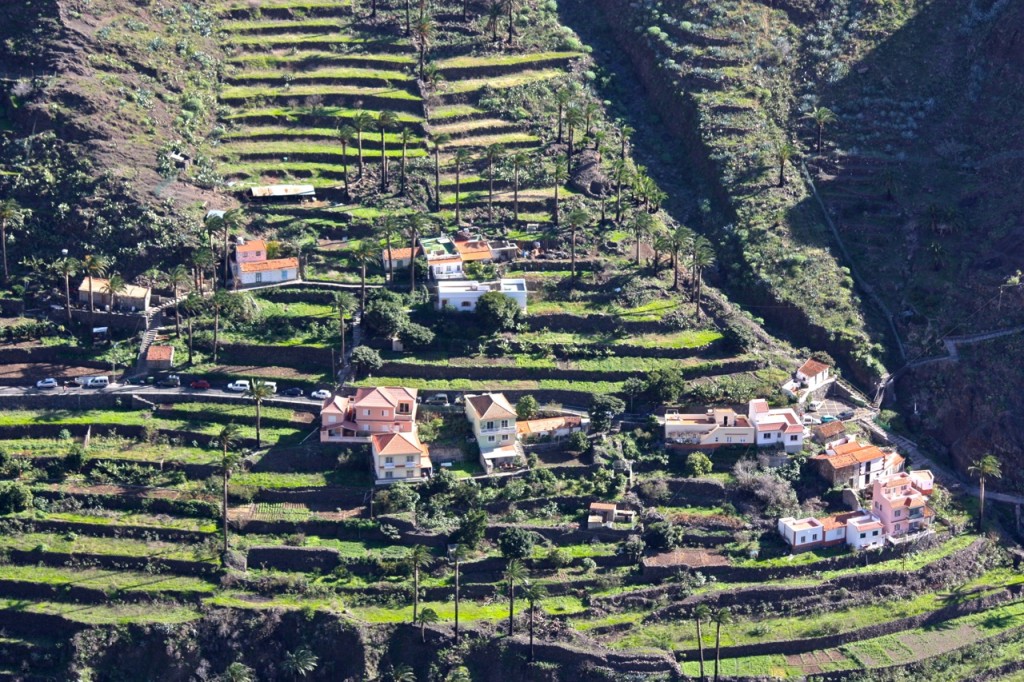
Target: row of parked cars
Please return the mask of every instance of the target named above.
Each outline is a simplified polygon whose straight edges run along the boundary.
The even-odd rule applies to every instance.
[[[93,377],[78,377],[73,380],[73,384],[86,388],[104,389],[112,383],[107,376],[97,376]],[[172,374],[164,377],[155,382],[156,387],[169,388],[176,388],[181,386],[180,376]],[[231,382],[224,390],[231,392],[243,393],[251,389],[249,380],[242,379]],[[61,383],[55,378],[49,377],[36,382],[35,388],[41,390],[52,390],[60,387]],[[189,382],[189,388],[200,391],[212,389],[210,382],[204,379],[197,379]],[[280,391],[279,395],[290,397],[301,397],[305,394],[301,388],[293,387]],[[310,399],[321,400],[329,398],[332,394],[330,390],[320,389],[310,393]],[[274,393],[278,393],[276,382],[268,381],[266,383]]]

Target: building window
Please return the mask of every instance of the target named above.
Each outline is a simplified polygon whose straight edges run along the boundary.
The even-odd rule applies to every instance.
[[[769,440],[772,434],[766,433],[764,434],[763,435],[763,440]]]
[[[330,422],[331,424],[336,423],[337,416],[333,415],[328,415],[327,419],[329,424]]]
[[[262,281],[262,273],[255,273],[254,279],[255,283],[261,283]]]
[[[407,455],[405,460],[407,464],[410,464],[414,462],[414,456],[410,455]]]
[[[400,403],[397,410],[399,414],[407,415],[411,413],[411,405],[408,403]]]
[[[901,524],[897,523],[896,525],[895,523],[895,530],[898,531],[901,529]]]
[[[393,462],[393,457],[389,456],[385,457],[385,463],[388,464],[392,464]]]
[[[902,510],[896,509],[894,515],[897,519],[898,518],[901,516],[902,512]]]
[[[817,534],[815,533],[816,534],[812,534],[812,541],[816,541],[817,539]]]
[[[874,530],[872,533],[873,538],[874,537],[878,536],[879,532],[878,530]]]
[[[391,471],[386,471],[385,474],[385,479],[392,479],[393,477],[393,472]]]
[[[860,539],[865,539],[866,537],[866,533],[860,533]]]
[[[409,478],[415,477],[417,475],[415,469],[410,468],[406,470],[406,477]]]
[[[370,416],[370,410],[368,409],[364,409],[363,412],[363,416],[367,416],[366,417]]]
[[[509,427],[509,423],[508,420],[502,420],[501,423],[501,428],[504,429]]]
[[[509,439],[509,435],[505,434],[503,434],[502,437],[502,441],[508,441]]]
[[[470,308],[472,304],[470,301],[464,301],[461,303],[461,307],[466,308]]]
[[[485,429],[488,430],[493,430],[494,428],[494,423],[493,421],[489,421],[485,423]]]
[[[796,435],[791,435],[790,437],[790,441],[794,442],[798,440],[798,436]]]
[[[495,442],[495,438],[492,434],[492,436],[488,436],[488,442],[492,442],[491,443]]]

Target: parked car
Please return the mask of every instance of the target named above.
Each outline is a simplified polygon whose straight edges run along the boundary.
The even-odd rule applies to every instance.
[[[310,394],[310,398],[320,400],[325,400],[331,397],[332,394],[331,391],[324,389],[321,389],[314,391]]]
[[[53,389],[57,388],[58,384],[57,380],[54,378],[46,378],[36,382],[35,387],[38,389]]]
[[[816,412],[824,405],[823,401],[813,401],[807,404],[807,411],[812,412]]]
[[[822,420],[814,416],[810,415],[804,415],[802,420],[804,425],[818,425],[822,423]]]
[[[426,405],[443,406],[450,406],[449,398],[447,394],[436,394],[431,396],[430,396],[424,401]]]
[[[239,393],[247,391],[251,388],[248,380],[241,379],[243,380],[237,380],[228,384],[225,390],[232,392],[239,392]]]
[[[855,412],[852,410],[845,410],[838,414],[838,419],[843,420],[849,420],[855,418]]]
[[[84,384],[86,388],[91,388],[102,389],[110,385],[109,377],[105,376],[97,376],[95,377],[89,377],[85,384]]]
[[[291,387],[280,392],[280,395],[287,397],[301,397],[304,393],[302,389],[297,387]]]
[[[181,383],[179,375],[169,375],[159,380],[156,384],[158,387],[171,388],[175,388],[180,387]]]
[[[205,380],[199,379],[200,380],[195,380],[190,383],[190,388],[196,390],[207,390],[211,387],[209,382]]]
[[[826,415],[821,418],[821,423],[825,424],[828,423],[833,422],[839,420],[835,417],[830,415]]]

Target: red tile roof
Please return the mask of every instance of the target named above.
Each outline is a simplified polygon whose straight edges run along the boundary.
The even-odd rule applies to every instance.
[[[419,440],[416,434],[411,432],[376,434],[372,437],[372,444],[374,452],[379,455],[427,455],[427,448]]]
[[[808,359],[800,368],[798,372],[809,378],[813,378],[819,374],[830,369],[828,365],[813,359]]]
[[[173,359],[174,351],[174,347],[170,345],[151,345],[147,351],[146,360],[150,362],[166,361],[170,361]]]
[[[412,258],[415,255],[419,255],[422,249],[418,246],[414,249],[408,247],[391,249],[391,258],[394,260],[403,260]],[[383,260],[387,261],[389,252],[386,248],[383,252]]]
[[[240,272],[263,272],[275,270],[294,269],[298,269],[298,258],[292,257],[256,262],[241,263],[239,266]]]
[[[498,393],[496,394],[486,394],[468,397],[467,400],[480,418],[500,418],[515,417],[516,413],[503,394]]]
[[[256,251],[265,252],[267,248],[266,242],[263,240],[254,240],[246,243],[236,245],[236,253],[258,252]]]

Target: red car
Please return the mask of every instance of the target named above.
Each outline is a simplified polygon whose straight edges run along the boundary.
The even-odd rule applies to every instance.
[[[195,380],[190,383],[190,388],[197,390],[206,390],[210,389],[210,383],[205,380]]]

